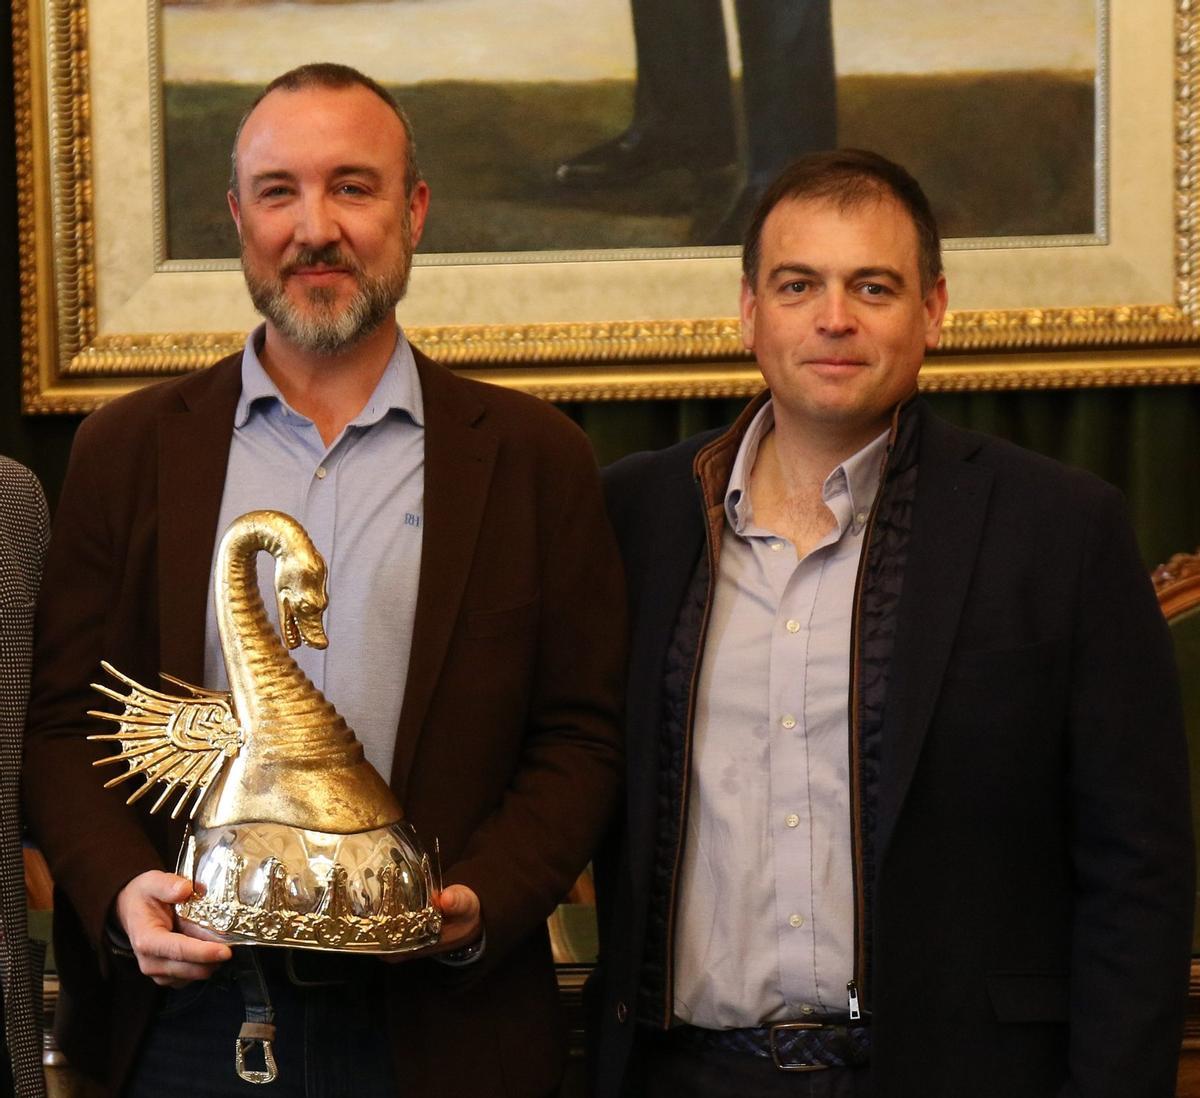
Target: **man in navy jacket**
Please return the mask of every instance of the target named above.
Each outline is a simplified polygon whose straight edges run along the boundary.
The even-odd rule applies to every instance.
[[[741,300],[742,330],[768,385],[730,430],[627,459],[607,471],[608,503],[627,566],[632,623],[626,816],[598,860],[602,959],[588,990],[597,1095],[873,1095],[877,1098],[1165,1098],[1173,1093],[1190,943],[1193,873],[1186,754],[1170,643],[1117,492],[1093,477],[939,421],[915,394],[924,353],[937,344],[947,301],[936,226],[920,186],[902,169],[872,154],[847,151],[802,157],[769,188],[747,232]]]

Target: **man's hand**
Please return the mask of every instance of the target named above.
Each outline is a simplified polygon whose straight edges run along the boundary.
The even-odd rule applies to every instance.
[[[192,882],[185,877],[159,871],[148,871],[132,879],[119,893],[115,902],[115,914],[130,943],[142,972],[160,986],[179,987],[195,980],[209,978],[220,965],[230,960],[232,953],[227,945],[208,938],[205,931],[185,925],[177,931],[173,904],[185,901],[192,893]]]
[[[383,955],[383,960],[388,963],[399,963],[414,959],[438,955],[462,948],[476,941],[484,933],[480,901],[472,889],[463,885],[449,885],[434,897],[433,901],[443,914],[442,929],[437,943],[409,952]]]
[[[448,885],[434,898],[443,915],[443,924],[437,948],[438,952],[447,952],[467,946],[479,938],[483,929],[480,903],[476,894],[467,885]]]

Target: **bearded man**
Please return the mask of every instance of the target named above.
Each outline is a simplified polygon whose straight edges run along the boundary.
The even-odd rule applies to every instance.
[[[617,725],[624,628],[620,572],[587,439],[562,416],[534,398],[454,377],[411,346],[394,321],[429,205],[407,118],[385,89],[353,69],[314,63],[277,77],[256,100],[237,132],[228,202],[240,235],[246,285],[264,320],[238,356],[110,403],[79,428],[50,547],[35,666],[25,784],[31,823],[61,891],[54,924],[63,992],[58,1039],[72,1064],[119,1094],[223,1096],[248,1092],[233,1070],[233,1044],[251,995],[230,976],[230,948],[182,932],[172,906],[190,895],[191,881],[171,872],[182,828],[150,816],[96,779],[90,687],[102,657],[147,684],[162,671],[221,690],[226,684],[209,578],[217,535],[239,514],[262,507],[287,511],[305,526],[329,565],[328,650],[299,652],[300,667],[347,720],[429,850],[438,842],[445,881],[440,954],[399,963],[258,949],[262,985],[278,1021],[276,1095],[538,1095],[556,1090],[566,1051],[544,921],[584,864],[615,799],[620,762]]]

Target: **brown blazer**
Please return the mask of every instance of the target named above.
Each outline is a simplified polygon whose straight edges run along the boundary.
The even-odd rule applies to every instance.
[[[618,730],[625,634],[620,568],[587,438],[553,408],[525,395],[456,377],[417,352],[426,416],[424,535],[412,654],[390,781],[423,841],[439,840],[446,881],[466,883],[480,895],[488,938],[483,963],[458,972],[424,959],[390,968],[393,1045],[410,1092],[452,1095],[537,1095],[553,1089],[561,1072],[565,1045],[544,921],[586,862],[615,800],[621,766]],[[73,1065],[119,1089],[153,1007],[155,987],[104,945],[105,917],[123,884],[145,870],[172,866],[182,830],[125,803],[89,765],[100,752],[84,738],[97,722],[85,718],[102,657],[147,685],[163,670],[195,683],[202,679],[205,599],[240,378],[240,355],[207,370],[143,390],[105,406],[83,423],[76,438],[50,547],[39,615],[24,784],[29,819],[58,884],[55,937],[63,991],[58,1023],[60,1043]]]

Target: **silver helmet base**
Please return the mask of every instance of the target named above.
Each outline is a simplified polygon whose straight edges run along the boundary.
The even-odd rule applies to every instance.
[[[190,827],[180,852],[177,871],[193,881],[193,897],[175,907],[180,918],[214,933],[225,943],[268,945],[380,954],[409,952],[437,943],[443,917],[433,902],[434,885],[429,863],[410,826],[403,822],[351,834],[331,834],[274,823],[249,822],[209,828]]]

